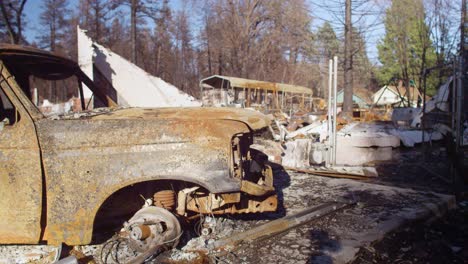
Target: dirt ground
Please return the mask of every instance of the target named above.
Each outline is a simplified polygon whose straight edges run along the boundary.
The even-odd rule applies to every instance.
[[[428,148],[429,154],[423,154],[422,147],[414,148],[402,148],[394,151],[395,155],[394,160],[403,160],[399,163],[392,162],[380,165],[378,170],[381,174],[375,182],[382,184],[390,184],[394,186],[405,186],[413,189],[424,190],[457,195],[457,208],[449,212],[441,218],[430,221],[419,221],[402,227],[388,235],[382,240],[361,249],[352,263],[448,263],[468,263],[468,248],[467,244],[468,232],[468,202],[466,182],[460,182],[454,183],[451,177],[451,166],[444,146],[440,143]],[[464,172],[468,171],[465,157]]]
[[[468,237],[468,204],[466,201],[458,204],[458,208],[450,212],[444,217],[435,221],[430,223],[418,222],[402,228],[388,235],[381,241],[369,246],[361,248],[353,264],[364,263],[468,263],[468,248],[465,243]]]

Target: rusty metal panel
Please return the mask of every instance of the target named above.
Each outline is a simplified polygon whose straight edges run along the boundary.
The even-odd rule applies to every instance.
[[[42,199],[42,183],[40,161],[40,152],[33,122],[28,114],[18,100],[12,89],[16,89],[16,93],[20,92],[17,87],[10,87],[11,78],[6,79],[4,76],[10,76],[6,69],[2,66],[1,89],[15,107],[18,112],[19,120],[15,123],[11,125],[5,125],[0,132],[0,191],[1,195],[0,204],[0,243],[6,244],[13,243],[17,244],[36,243],[40,240],[41,225],[40,227]],[[3,107],[0,111],[4,111]]]
[[[263,114],[257,111],[246,109],[235,108],[193,107],[187,107],[185,108],[159,108],[155,109],[147,108],[132,108],[122,109],[94,117],[93,119],[138,119],[168,121],[187,121],[192,120],[211,121],[230,120],[247,124],[252,130],[258,130],[268,126],[271,122],[271,120]],[[232,134],[228,129],[222,133]],[[188,129],[188,132],[193,132]]]
[[[230,165],[231,137],[237,133],[249,133],[249,127],[242,122],[226,120],[158,120],[158,110],[145,110],[146,114],[131,116],[137,109],[130,109],[129,114],[124,116],[122,112],[116,116],[104,114],[95,118],[76,120],[42,120],[37,123],[39,135],[43,148],[43,156],[47,182],[47,197],[48,201],[46,238],[50,243],[85,244],[90,242],[94,216],[97,211],[106,198],[119,189],[134,183],[158,179],[174,179],[196,183],[215,193],[239,191],[241,187],[240,180],[230,176]]]

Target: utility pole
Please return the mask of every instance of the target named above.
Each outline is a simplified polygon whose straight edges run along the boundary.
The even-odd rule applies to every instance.
[[[352,113],[353,103],[352,101],[353,91],[352,60],[352,31],[351,8],[351,0],[346,0],[345,13],[345,48],[344,53],[345,51],[344,58],[344,91],[343,108],[344,118],[352,118]]]

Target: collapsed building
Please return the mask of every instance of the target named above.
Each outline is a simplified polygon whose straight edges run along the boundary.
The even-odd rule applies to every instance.
[[[174,86],[157,77],[151,75],[132,63],[105,47],[91,40],[86,34],[86,32],[78,27],[77,31],[78,37],[78,63],[85,74],[91,78],[100,87],[120,106],[125,107],[190,107],[201,106],[201,102]],[[88,88],[84,87],[84,95],[86,100],[91,100],[92,96]],[[97,99],[92,102],[95,107],[103,106],[103,103]]]

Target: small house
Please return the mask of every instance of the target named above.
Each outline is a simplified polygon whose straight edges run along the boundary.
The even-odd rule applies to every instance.
[[[422,96],[418,89],[414,86],[409,87],[409,97],[406,87],[402,86],[396,86],[386,85],[372,95],[373,104],[378,106],[391,105],[395,107],[404,107],[406,106],[417,107],[418,100],[422,100]]]
[[[371,92],[367,89],[363,88],[354,88],[353,91],[353,97],[352,95],[353,104],[358,106],[358,108],[369,108],[372,104],[372,100],[371,96],[372,96]],[[337,92],[337,103],[338,105],[343,104],[344,98],[344,91],[342,88],[341,90]]]

